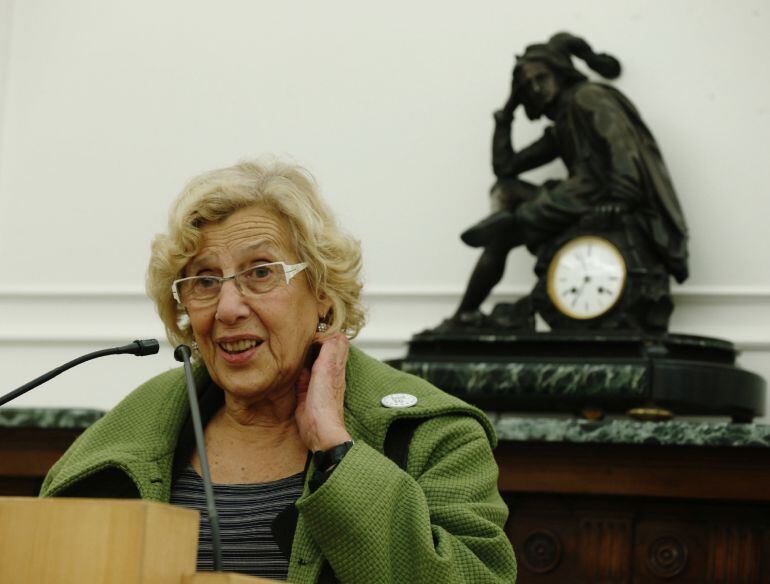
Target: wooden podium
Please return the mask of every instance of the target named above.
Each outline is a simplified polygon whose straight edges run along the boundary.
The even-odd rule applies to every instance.
[[[265,579],[228,573],[195,573],[199,519],[199,512],[165,504],[135,500],[83,499],[42,499],[23,497],[2,497],[0,501],[0,582],[18,584],[253,584],[275,582]]]

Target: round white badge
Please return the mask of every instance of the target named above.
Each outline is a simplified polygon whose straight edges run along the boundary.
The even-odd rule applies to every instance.
[[[402,393],[396,393],[390,394],[382,398],[381,402],[383,406],[390,408],[406,408],[414,406],[418,401],[416,397],[410,394]]]

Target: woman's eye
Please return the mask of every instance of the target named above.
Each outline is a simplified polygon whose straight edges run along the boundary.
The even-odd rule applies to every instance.
[[[271,272],[271,266],[256,266],[251,268],[246,272],[246,276],[251,279],[259,280],[260,279],[264,279],[269,277]]]
[[[199,277],[196,281],[196,286],[200,289],[207,290],[216,287],[219,283],[218,279],[211,277]]]

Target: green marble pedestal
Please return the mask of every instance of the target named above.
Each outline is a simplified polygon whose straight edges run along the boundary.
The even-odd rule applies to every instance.
[[[548,443],[610,445],[644,445],[672,447],[702,447],[757,448],[770,449],[770,425],[757,423],[743,424],[682,420],[673,420],[661,422],[620,419],[597,421],[541,417],[525,417],[520,415],[497,412],[486,412],[500,441],[511,442],[537,442]]]
[[[27,428],[50,429],[67,429],[84,430],[103,416],[106,413],[100,410],[76,408],[63,409],[55,408],[15,408],[3,407],[0,411],[0,428]]]
[[[597,334],[593,333],[460,334],[427,331],[412,337],[407,358],[390,362],[397,368],[424,378],[446,391],[485,409],[503,411],[593,412],[600,417],[605,413],[623,413],[648,409],[680,415],[728,415],[736,422],[746,422],[765,413],[765,382],[760,376],[735,366],[736,352],[732,344],[724,340],[684,335],[648,335],[632,333]]]

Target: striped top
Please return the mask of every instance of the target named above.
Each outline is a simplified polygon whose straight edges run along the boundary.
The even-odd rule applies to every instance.
[[[288,559],[281,553],[271,531],[271,525],[277,514],[296,501],[302,493],[306,473],[302,472],[279,480],[255,484],[213,484],[215,502],[219,516],[222,545],[222,570],[277,580],[286,580],[289,566]],[[180,474],[172,486],[170,503],[200,511],[200,526],[197,563],[197,571],[213,571],[213,550],[202,479],[189,464]]]

